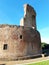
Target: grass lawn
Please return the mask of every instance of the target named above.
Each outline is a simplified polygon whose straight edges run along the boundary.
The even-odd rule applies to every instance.
[[[49,60],[40,62],[36,63],[28,64],[26,65],[49,65]]]

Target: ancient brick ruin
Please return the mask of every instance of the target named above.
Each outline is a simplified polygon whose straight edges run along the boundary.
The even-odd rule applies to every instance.
[[[36,25],[36,13],[34,9],[34,8],[27,4],[25,4],[24,7],[24,18],[22,18],[20,22],[20,26],[12,25],[5,25],[7,24],[3,25],[5,24],[1,25],[0,26],[0,59],[4,60],[2,59],[7,60],[14,60],[15,58],[15,60],[19,58],[23,58],[27,57],[25,58],[30,57],[37,56],[41,55],[42,51],[41,53],[41,43],[40,34],[37,30]]]

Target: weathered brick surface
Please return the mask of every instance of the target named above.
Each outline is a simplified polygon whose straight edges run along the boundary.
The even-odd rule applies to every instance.
[[[20,21],[20,26],[30,27],[34,27],[32,28],[36,29],[36,13],[34,9],[34,8],[27,4],[25,4],[24,7],[24,19],[23,17]]]
[[[33,8],[29,5],[25,5],[24,8],[25,13],[24,14],[24,18],[19,22],[21,22],[20,26],[12,25],[0,25],[0,59],[9,60],[13,60],[16,59],[14,60],[18,59],[30,57],[35,56],[41,55],[41,44],[40,35],[38,31],[37,32],[36,23],[36,14],[34,8]],[[7,49],[4,49],[4,45],[7,44]]]
[[[11,27],[10,25],[6,25],[4,28],[3,25],[1,29],[0,27],[0,58],[5,58],[12,59],[16,59],[18,57],[22,57],[30,55],[34,55],[42,53],[41,52],[40,41],[40,37],[39,33],[35,30],[31,28],[25,27],[20,27],[14,26],[13,28],[11,24]],[[8,46],[7,50],[4,50],[3,48],[4,44],[8,44]],[[20,39],[20,35],[22,35],[22,39]]]

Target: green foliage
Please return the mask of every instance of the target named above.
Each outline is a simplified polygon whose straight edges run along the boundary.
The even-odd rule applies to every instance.
[[[47,44],[48,43],[42,42],[41,44],[42,48],[46,48],[45,47]]]
[[[46,44],[47,43],[42,42],[41,44],[42,48],[44,48]]]

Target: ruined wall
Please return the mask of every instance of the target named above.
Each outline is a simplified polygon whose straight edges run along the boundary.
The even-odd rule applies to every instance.
[[[24,19],[23,17],[20,21],[20,26],[31,27],[34,29],[36,29],[36,13],[34,9],[34,8],[27,4],[25,4],[24,7]]]
[[[28,56],[32,57],[31,56],[37,55],[35,56],[41,55],[41,44],[40,35],[38,31],[36,29],[36,15],[35,11],[31,6],[27,4],[27,5],[24,6],[24,12],[25,10],[24,17],[21,21],[20,24],[20,26],[12,25],[0,25],[0,59],[5,59],[3,60],[7,59],[6,60],[16,59],[20,57],[24,57],[23,58],[26,56],[27,57]]]
[[[3,26],[5,25],[1,26],[0,27],[1,27],[0,30],[0,58],[14,59],[15,59],[19,56],[21,56],[26,55],[23,53],[27,53],[25,51],[26,48],[23,47],[26,47],[26,43],[25,45],[22,41],[21,43],[20,35],[22,34],[21,30],[22,32],[21,27],[13,26],[9,26],[7,25]],[[7,49],[4,49],[4,45],[7,44]],[[23,48],[23,49],[22,50],[22,48]]]
[[[9,59],[17,59],[18,57],[22,57],[27,56],[39,54],[41,53],[40,39],[40,37],[37,31],[32,29],[33,28],[23,27],[18,26],[14,26],[10,25],[12,26],[8,25],[2,25],[4,26],[0,26],[0,58]],[[4,45],[7,44],[7,48],[5,49],[4,50]]]

